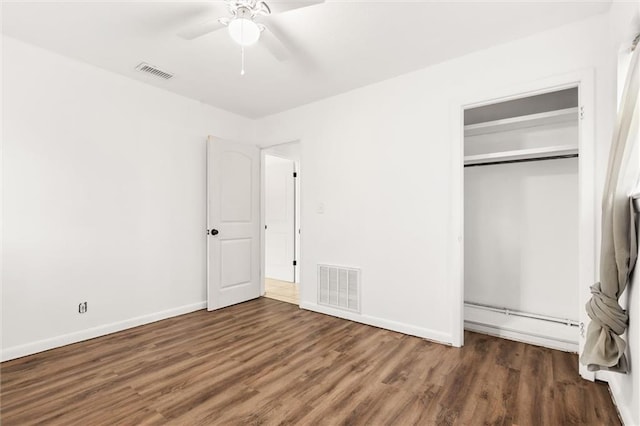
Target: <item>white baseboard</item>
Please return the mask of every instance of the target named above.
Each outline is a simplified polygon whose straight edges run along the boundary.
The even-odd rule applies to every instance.
[[[596,372],[596,378],[607,382],[609,386],[610,394],[619,414],[623,424],[629,426],[638,425],[638,421],[633,419],[634,417],[628,402],[625,402],[622,396],[624,394],[620,386],[618,381],[612,378],[610,380],[609,374],[619,374],[617,373],[597,374],[602,372]]]
[[[302,302],[300,308],[353,321],[414,336],[437,342],[443,344],[451,345],[452,341],[452,337],[450,333],[445,333],[429,329],[380,318],[336,309],[312,303]]]
[[[78,342],[106,335],[131,328],[188,313],[206,308],[206,301],[203,301],[141,316],[113,323],[103,325],[34,342],[22,345],[6,348],[2,348],[0,352],[0,361],[5,361],[29,355]]]

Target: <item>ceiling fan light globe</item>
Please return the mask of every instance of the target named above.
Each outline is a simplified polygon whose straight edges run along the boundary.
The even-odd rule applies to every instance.
[[[259,26],[252,20],[244,18],[235,18],[228,25],[228,29],[230,36],[234,41],[242,46],[248,46],[257,42],[260,37],[261,32]]]

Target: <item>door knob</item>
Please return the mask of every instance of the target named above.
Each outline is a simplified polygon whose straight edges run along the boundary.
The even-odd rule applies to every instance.
[[[216,229],[211,229],[209,232],[210,235],[214,236],[218,234],[220,232]]]

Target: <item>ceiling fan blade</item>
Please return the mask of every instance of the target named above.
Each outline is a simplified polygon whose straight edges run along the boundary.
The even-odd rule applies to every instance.
[[[271,30],[267,26],[262,33],[259,43],[267,49],[277,60],[282,61],[286,61],[292,58],[292,54],[291,49]]]
[[[323,3],[325,0],[272,0],[267,2],[272,14],[286,12],[292,10],[310,6],[317,4]]]
[[[217,19],[213,19],[190,27],[178,33],[177,35],[182,38],[188,40],[192,40],[202,36],[218,30],[224,27],[224,24]]]
[[[265,2],[261,1],[262,2],[257,3],[256,10],[256,14],[262,15],[266,16],[271,14],[271,10],[270,8]]]

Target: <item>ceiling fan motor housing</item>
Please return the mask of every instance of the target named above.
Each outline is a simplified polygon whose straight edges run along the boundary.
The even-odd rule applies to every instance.
[[[268,15],[271,13],[270,9],[266,3],[261,1],[259,3],[255,0],[228,0],[228,7],[231,14],[235,17],[240,17],[250,19],[252,19],[259,15]]]

